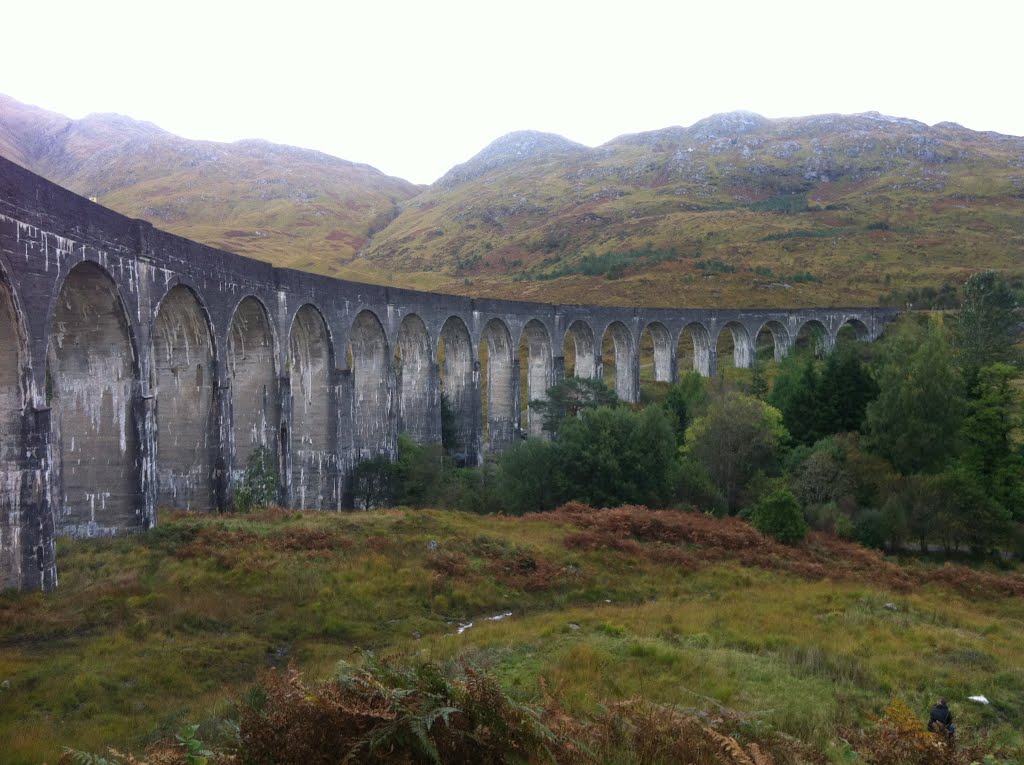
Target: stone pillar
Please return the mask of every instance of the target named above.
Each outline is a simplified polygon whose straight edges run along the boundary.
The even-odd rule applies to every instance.
[[[428,408],[425,414],[427,421],[428,442],[440,444],[442,439],[441,434],[441,393],[440,366],[435,359],[431,359],[426,372],[429,376],[428,383]]]
[[[352,473],[356,459],[355,435],[353,411],[354,403],[354,383],[351,369],[336,369],[335,376],[337,396],[338,460],[338,469],[340,492],[340,503],[342,507],[349,508],[354,507]]]
[[[19,497],[21,525],[20,542],[21,559],[17,585],[20,589],[49,591],[55,588],[58,582],[55,554],[54,487],[51,423],[51,410],[45,407],[35,408],[29,407],[23,420],[23,465]]]
[[[290,435],[292,430],[292,411],[293,405],[290,376],[281,375],[278,380],[280,415],[280,421],[278,437],[278,500],[283,507],[293,507],[292,464],[292,452]]]
[[[483,464],[484,441],[483,437],[482,386],[482,375],[479,360],[473,360],[472,383],[467,393],[469,397],[472,414],[471,437],[469,443],[465,444],[467,466]]]
[[[629,369],[630,377],[626,399],[631,403],[635,403],[639,401],[640,381],[640,353],[639,344],[631,345],[629,363]]]
[[[157,467],[156,441],[157,437],[156,399],[152,392],[141,392],[135,398],[133,405],[135,426],[138,440],[140,465],[139,476],[139,494],[141,505],[141,527],[145,529],[156,527]]]
[[[555,386],[565,380],[565,360],[564,356],[555,356],[553,359],[551,386]]]
[[[220,513],[231,509],[233,505],[235,488],[232,476],[235,467],[234,432],[231,387],[227,374],[221,375],[219,368],[215,393],[216,399],[214,406],[216,413],[215,433],[217,448],[214,460],[214,490],[216,497],[216,507]]]

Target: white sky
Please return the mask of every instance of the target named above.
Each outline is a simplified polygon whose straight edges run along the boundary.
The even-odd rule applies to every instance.
[[[848,3],[826,0],[674,1],[446,0],[337,0],[276,2],[220,0],[153,2],[11,0],[0,13],[0,93],[77,118],[92,112],[120,112],[190,138],[226,141],[252,137],[317,149],[418,182],[430,182],[498,137],[519,128],[551,131],[592,146],[621,134],[690,123],[716,112],[745,109],[771,117],[873,110],[928,122],[955,121],[973,129],[1024,135],[1024,1],[984,0],[955,4],[947,0],[860,0]]]

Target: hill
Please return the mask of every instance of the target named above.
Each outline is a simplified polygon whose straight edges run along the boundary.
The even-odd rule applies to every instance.
[[[715,115],[693,125],[625,135],[592,149],[557,135],[525,131],[503,136],[426,188],[317,152],[253,140],[229,144],[181,139],[149,123],[109,114],[73,120],[0,96],[0,152],[34,172],[117,210],[197,241],[285,266],[350,279],[469,295],[577,303],[665,306],[793,306],[876,304],[881,298],[902,305],[906,291],[961,282],[973,271],[992,268],[1024,280],[1024,138],[975,132],[947,122],[935,126],[874,113],[771,120],[746,112]]]
[[[381,228],[397,213],[397,205],[420,192],[420,187],[372,168],[316,152],[253,139],[230,144],[182,139],[154,125],[114,114],[94,114],[77,121],[0,96],[0,153],[35,173],[127,215],[151,221],[155,226],[209,245],[287,266],[332,275],[367,243],[370,231]]]
[[[961,281],[972,271],[995,267],[1017,277],[1024,275],[1024,140],[944,123],[934,126],[873,113],[770,120],[749,112],[716,115],[693,125],[624,136],[593,149],[543,134],[519,133],[501,138],[403,206],[402,213],[375,237],[363,256],[368,264],[398,271],[444,273],[443,290],[569,302],[662,305],[755,305],[872,304],[889,291]]]
[[[577,505],[523,518],[425,510],[385,510],[362,513],[300,513],[275,509],[252,515],[163,515],[156,530],[125,538],[61,541],[62,585],[55,593],[4,593],[0,600],[0,736],[5,764],[53,762],[61,744],[103,753],[109,745],[140,751],[150,739],[175,733],[187,722],[201,722],[200,737],[213,742],[220,718],[234,719],[260,669],[291,663],[313,680],[359,663],[360,651],[446,666],[464,660],[489,672],[514,699],[532,705],[551,693],[566,714],[582,718],[629,699],[688,713],[773,749],[779,763],[821,762],[824,751],[841,752],[853,729],[866,729],[893,697],[903,699],[922,720],[935,693],[950,695],[964,750],[1016,754],[1024,744],[1024,681],[1018,664],[1024,581],[1019,573],[986,573],[957,566],[897,562],[818,532],[794,549],[769,540],[738,519],[717,519],[697,513],[626,508],[598,511]],[[285,751],[288,732],[271,727],[263,739]],[[983,708],[965,698],[983,692],[993,703]]]

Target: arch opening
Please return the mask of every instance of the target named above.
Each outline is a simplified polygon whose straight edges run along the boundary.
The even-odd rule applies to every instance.
[[[522,387],[521,411],[523,415],[523,427],[530,436],[544,436],[543,417],[535,413],[528,403],[534,400],[546,400],[548,388],[553,384],[553,368],[552,345],[548,330],[542,322],[532,318],[524,327],[519,343],[519,359],[522,378],[520,383]]]
[[[505,450],[518,438],[519,422],[517,411],[519,379],[514,348],[509,330],[503,322],[492,318],[485,327],[481,337],[479,352],[481,377],[484,382],[481,399],[487,451],[498,453]]]
[[[732,321],[725,324],[719,332],[716,341],[716,357],[719,370],[729,368],[748,368],[752,365],[753,355],[753,345],[747,328],[738,322]]]
[[[677,342],[677,371],[680,378],[690,371],[696,371],[704,377],[708,377],[712,374],[710,337],[707,329],[701,323],[693,322],[684,327]]]
[[[836,346],[868,341],[870,338],[870,333],[868,328],[862,321],[853,318],[849,318],[838,328],[833,345]]]
[[[141,459],[135,414],[135,355],[126,314],[112,278],[93,262],[77,265],[68,275],[59,294],[48,337],[47,358],[47,383],[55,457],[56,483],[60,498],[55,520],[59,533],[75,536],[109,535],[125,529],[144,527],[147,521],[141,487]]]
[[[233,458],[231,466],[232,482],[236,488],[241,484],[250,457],[265,450],[270,465],[278,466],[278,432],[280,424],[280,397],[277,373],[274,335],[263,303],[253,297],[247,297],[238,304],[230,325],[227,353],[231,391]]]
[[[641,381],[650,381],[662,383],[669,383],[672,379],[672,350],[671,335],[666,327],[659,322],[652,322],[646,326],[641,334],[639,352]]]
[[[781,361],[789,351],[789,334],[784,325],[777,321],[771,319],[760,327],[754,342],[754,360],[759,363],[771,361]]]
[[[353,382],[353,411],[355,448],[360,459],[367,459],[382,453],[393,454],[395,447],[391,423],[393,407],[388,377],[392,374],[387,337],[377,315],[365,309],[357,315],[351,328],[349,351]]]
[[[288,443],[291,455],[291,503],[303,509],[340,509],[341,497],[337,440],[337,406],[336,387],[332,384],[335,362],[333,349],[327,326],[320,312],[314,306],[306,304],[300,308],[293,321],[289,343],[289,367],[291,402],[291,431],[282,423],[281,437],[282,445]]]
[[[616,321],[610,324],[606,330],[602,339],[602,357],[601,361],[604,382],[615,390],[619,398],[624,401],[633,402],[637,400],[636,381],[633,366],[633,339],[627,327],[621,322]]]
[[[431,339],[424,323],[418,315],[410,314],[404,318],[400,326],[394,360],[399,393],[398,400],[398,430],[409,435],[416,443],[435,443],[440,441],[440,419],[434,379],[435,374]]]
[[[215,374],[212,336],[206,316],[195,294],[189,288],[179,285],[170,290],[161,303],[153,327],[153,372],[157,406],[157,469],[158,505],[183,509],[208,510],[215,506],[212,465],[216,455],[218,439],[214,406]]]
[[[474,386],[474,362],[471,338],[464,322],[454,315],[446,320],[439,335],[437,356],[439,361],[441,389],[444,400],[442,406],[444,416],[451,418],[448,426],[442,421],[442,438],[445,449],[456,457],[456,463],[466,465],[476,463],[479,448],[476,437],[476,422],[473,392]]]
[[[563,352],[565,363],[565,376],[569,376],[591,379],[598,377],[594,333],[590,326],[581,320],[576,320],[569,326],[563,339]]]
[[[830,349],[830,341],[829,334],[825,326],[819,320],[810,319],[801,325],[794,339],[794,348],[798,353],[811,354],[819,358],[825,357]]]

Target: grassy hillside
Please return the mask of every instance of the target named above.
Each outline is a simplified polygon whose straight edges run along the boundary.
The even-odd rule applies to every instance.
[[[372,168],[316,152],[254,140],[229,144],[182,139],[153,125],[118,115],[91,115],[78,121],[19,103],[0,94],[0,154],[53,181],[127,215],[151,221],[155,226],[209,245],[291,267],[332,275],[366,244],[370,231],[382,228],[397,212],[397,204],[417,194],[421,188]]]
[[[593,150],[540,134],[518,133],[500,139],[404,206],[402,214],[374,239],[364,256],[366,262],[398,271],[444,273],[442,288],[467,294],[511,295],[541,300],[658,305],[773,305],[872,304],[892,290],[962,281],[972,271],[990,267],[1020,277],[1024,269],[1024,139],[974,132],[952,124],[928,125],[874,114],[775,120],[741,113],[714,116],[692,126],[621,137]]]
[[[272,511],[250,516],[162,515],[158,529],[132,538],[60,542],[61,588],[53,595],[4,593],[0,598],[0,746],[5,764],[53,762],[63,745],[98,751],[111,744],[140,751],[152,737],[171,735],[185,723],[234,716],[233,707],[261,669],[293,662],[311,678],[325,676],[342,660],[355,662],[358,648],[442,664],[461,656],[492,673],[514,698],[532,703],[551,693],[568,715],[600,715],[601,705],[634,698],[731,719],[745,740],[799,739],[805,748],[840,759],[849,730],[871,727],[873,718],[895,697],[905,700],[922,720],[935,694],[949,695],[964,745],[1007,754],[1024,751],[1024,679],[1019,662],[1024,614],[1024,578],[1014,573],[983,573],[955,566],[899,565],[864,549],[818,534],[794,550],[762,537],[740,520],[632,508],[597,512],[571,506],[553,514],[520,518],[402,510],[349,514],[319,514]],[[982,692],[994,702],[986,708],[965,700]]]

